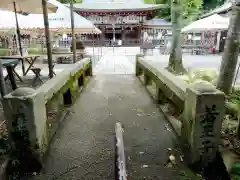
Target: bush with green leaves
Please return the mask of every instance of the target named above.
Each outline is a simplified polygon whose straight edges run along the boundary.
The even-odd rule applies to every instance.
[[[183,79],[186,83],[190,84],[200,82],[209,83],[213,85],[216,85],[218,76],[219,73],[218,73],[217,69],[211,68],[200,68],[202,69],[188,70],[188,73],[182,76],[179,76],[179,78]],[[240,90],[236,90],[236,88],[233,92],[226,97],[226,102],[227,114],[230,115],[232,120],[238,120],[238,119],[240,116]]]
[[[9,49],[0,49],[0,56],[7,56],[11,55],[11,50]]]
[[[214,85],[215,85],[217,80],[218,74],[218,73],[217,69],[211,68],[202,68],[200,69],[192,69],[188,70],[187,74],[183,75],[178,77],[182,79],[187,83],[189,84],[193,83],[202,82],[210,83]]]
[[[28,54],[38,54],[36,55],[41,54],[45,54],[47,52],[46,48],[41,49],[43,48],[28,48]]]

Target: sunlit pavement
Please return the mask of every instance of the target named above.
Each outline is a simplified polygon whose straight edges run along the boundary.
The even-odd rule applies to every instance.
[[[96,65],[93,70],[93,74],[134,74],[135,72],[135,61],[134,63],[135,58],[134,56],[130,56],[123,52],[113,52],[112,49],[108,49],[110,50],[104,55],[102,57]],[[117,53],[119,54],[116,54]]]

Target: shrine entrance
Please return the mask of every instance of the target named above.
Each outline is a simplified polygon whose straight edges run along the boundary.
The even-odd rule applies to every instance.
[[[120,33],[114,33],[116,34],[112,33],[109,33],[105,34],[105,39],[108,40],[113,40],[115,35],[115,40],[117,41],[118,40],[122,40],[122,34]]]

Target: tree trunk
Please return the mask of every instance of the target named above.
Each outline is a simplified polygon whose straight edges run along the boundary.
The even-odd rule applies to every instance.
[[[4,68],[2,64],[2,60],[0,60],[0,85],[1,99],[0,97],[1,101],[3,98],[7,93],[5,83],[3,72],[3,68]]]
[[[182,59],[181,42],[182,37],[181,36],[181,24],[182,18],[181,11],[182,7],[180,1],[182,0],[172,0],[171,9],[172,30],[172,45],[169,59],[168,68],[169,71],[174,72],[178,74],[181,74],[185,72],[185,70],[182,63]]]
[[[17,39],[16,40],[18,41],[19,51],[21,56],[23,56],[22,48],[21,41],[20,27],[19,26],[17,14],[16,9],[16,3],[17,2],[13,1],[14,10],[15,16],[16,25]],[[24,72],[22,73],[25,73],[25,69]]]
[[[234,77],[238,59],[239,49],[239,35],[238,35],[240,31],[240,12],[239,8],[240,6],[238,3],[233,9],[228,32],[227,37],[226,43],[223,55],[220,69],[220,73],[217,84],[217,88],[222,91],[226,94],[230,93],[232,89],[232,85]]]
[[[75,64],[76,60],[76,40],[74,23],[74,19],[73,6],[73,0],[71,0],[70,3],[70,10],[71,22],[72,36],[72,45],[73,57],[73,61]]]
[[[54,73],[53,70],[52,52],[51,39],[50,40],[49,26],[48,18],[47,5],[46,0],[42,0],[43,15],[44,19],[45,32],[46,42],[47,52],[48,60],[49,74],[49,78],[53,78]]]

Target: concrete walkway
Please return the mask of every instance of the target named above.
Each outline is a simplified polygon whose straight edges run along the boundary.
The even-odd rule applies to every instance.
[[[121,122],[124,127],[124,133],[125,149],[127,161],[128,180],[139,180],[143,179],[152,180],[179,180],[178,176],[181,172],[174,169],[163,167],[168,158],[167,148],[174,148],[173,141],[176,140],[175,136],[164,117],[158,110],[144,88],[136,77],[132,75],[99,75],[93,77],[71,109],[71,113],[67,118],[61,128],[56,135],[50,149],[50,153],[45,163],[45,170],[43,174],[35,179],[50,180],[56,179],[63,180],[114,180],[114,150],[115,146],[114,141],[114,131],[116,122]]]
[[[135,56],[132,56],[121,51],[119,52],[113,52],[110,48],[98,62],[93,70],[93,74],[134,74],[135,72]]]
[[[133,64],[128,60],[127,56],[117,56],[106,54],[108,55],[103,56],[101,60],[98,63],[93,71],[93,74],[132,74],[135,72],[135,68]]]

